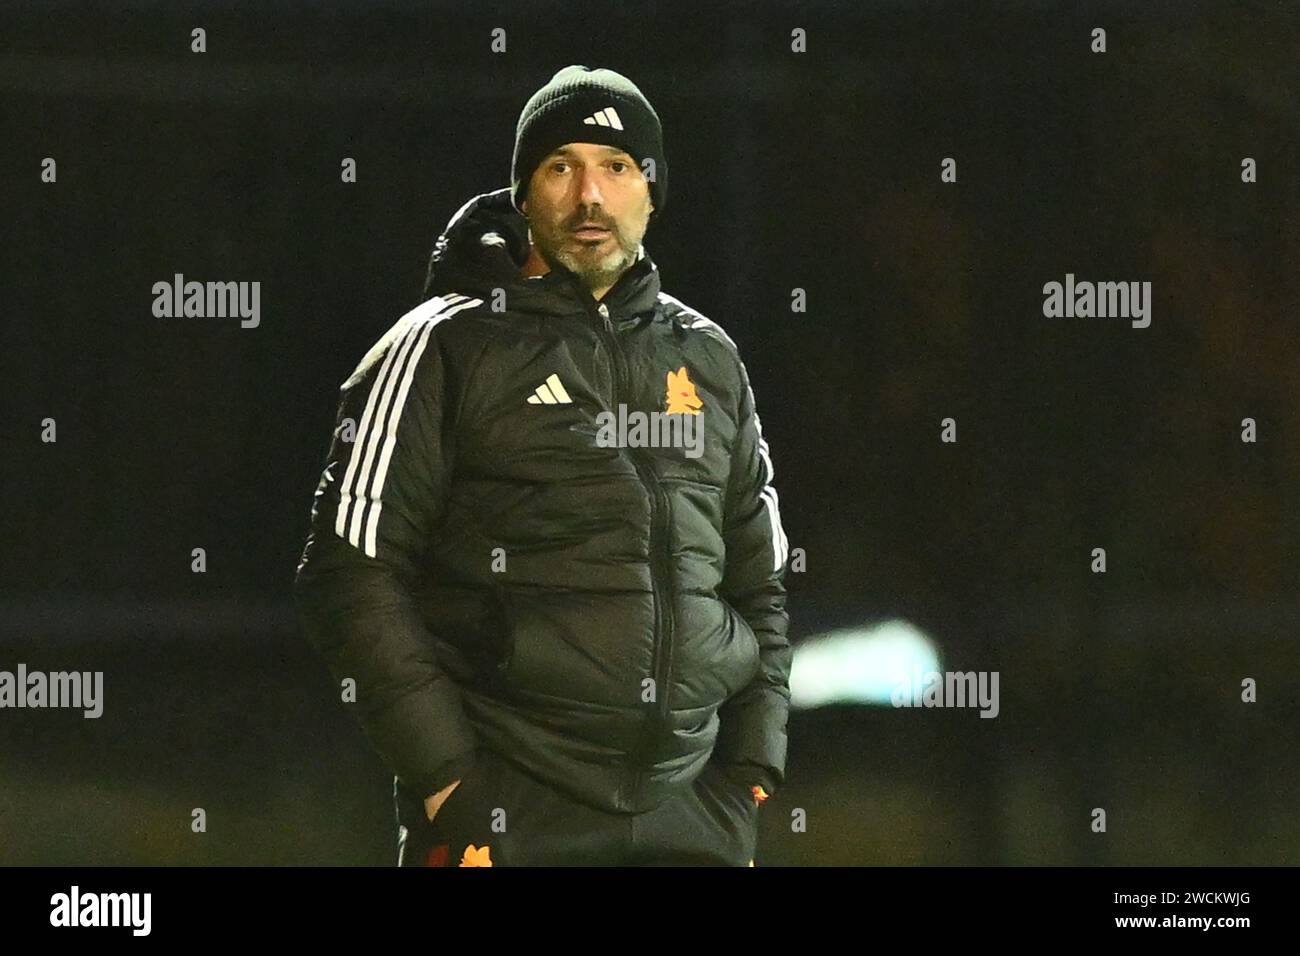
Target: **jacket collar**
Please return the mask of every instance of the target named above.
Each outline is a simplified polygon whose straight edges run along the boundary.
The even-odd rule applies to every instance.
[[[432,252],[425,287],[425,297],[457,292],[490,300],[495,289],[504,289],[509,310],[554,315],[587,313],[594,308],[594,298],[575,274],[560,265],[541,277],[526,277],[520,271],[529,254],[528,221],[512,206],[509,186],[472,197],[452,216]],[[601,300],[609,309],[612,318],[623,318],[654,311],[661,286],[658,268],[641,244],[637,258]]]

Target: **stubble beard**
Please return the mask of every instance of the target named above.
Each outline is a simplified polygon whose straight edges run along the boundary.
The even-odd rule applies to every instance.
[[[612,285],[635,261],[640,242],[624,238],[622,230],[611,230],[616,248],[599,257],[593,255],[589,249],[575,249],[569,244],[572,234],[562,229],[552,233],[544,234],[534,229],[533,239],[542,257],[552,268],[556,268],[557,263],[577,275],[590,291]]]

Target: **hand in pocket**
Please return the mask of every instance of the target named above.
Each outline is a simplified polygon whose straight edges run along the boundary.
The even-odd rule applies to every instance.
[[[458,779],[440,791],[426,798],[424,802],[425,814],[428,821],[432,823],[442,805],[451,794],[459,785],[461,781]]]
[[[456,793],[460,793],[467,783],[473,783],[482,771],[487,757],[486,751],[479,751],[474,761],[463,773],[462,777],[436,793],[426,798],[423,803],[426,818],[431,825],[438,815],[446,813],[446,806]]]
[[[751,789],[751,785],[741,780],[742,768],[730,767],[711,759],[707,765],[706,781],[724,794],[734,807],[738,805],[748,814],[757,809],[757,802]]]

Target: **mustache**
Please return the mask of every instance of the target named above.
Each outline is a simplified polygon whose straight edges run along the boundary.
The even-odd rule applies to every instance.
[[[566,228],[572,232],[584,227],[597,227],[613,232],[617,232],[617,225],[611,220],[606,220],[600,217],[594,216],[586,216],[584,217],[577,217]]]

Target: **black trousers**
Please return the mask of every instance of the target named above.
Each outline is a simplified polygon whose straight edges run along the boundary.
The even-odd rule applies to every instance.
[[[485,751],[429,822],[424,812],[423,799],[395,780],[394,795],[399,832],[399,866],[751,866],[756,851],[758,807],[751,794],[710,762],[692,783],[655,809],[638,814],[614,814],[585,805],[533,777],[499,753]]]

